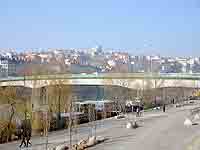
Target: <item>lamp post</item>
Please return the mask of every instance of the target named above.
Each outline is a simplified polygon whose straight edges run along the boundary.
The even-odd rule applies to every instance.
[[[73,108],[72,99],[70,99],[70,107],[69,112],[70,110],[69,115],[69,137],[70,135],[69,139],[70,137],[69,146],[70,150],[72,150],[72,125],[73,123],[72,118],[72,114]]]
[[[157,102],[156,98],[157,98],[156,94],[157,86],[157,82],[155,78],[155,90],[154,94],[155,98],[155,108],[157,104]]]
[[[58,108],[58,112],[59,112],[58,116],[59,120],[59,124],[60,124],[61,116],[61,101],[60,103],[61,99],[61,96],[60,98],[61,94],[61,87],[59,85],[59,89],[58,87],[59,91],[58,104],[59,105]]]

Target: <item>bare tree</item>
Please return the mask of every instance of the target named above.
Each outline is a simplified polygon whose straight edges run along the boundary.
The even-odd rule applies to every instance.
[[[6,129],[4,130],[7,130],[7,140],[5,141],[11,141],[12,139],[12,135],[13,135],[15,131],[14,128],[16,128],[12,125],[14,125],[13,121],[14,117],[17,112],[25,112],[25,106],[26,108],[26,112],[28,109],[26,106],[27,100],[27,99],[26,95],[23,95],[23,91],[22,88],[13,87],[9,86],[11,87],[2,87],[0,90],[0,96],[1,98],[0,102],[1,104],[5,104],[9,105],[8,111],[9,115]]]

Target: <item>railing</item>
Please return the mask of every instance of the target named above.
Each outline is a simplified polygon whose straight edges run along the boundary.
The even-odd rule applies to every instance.
[[[196,73],[194,74],[176,73],[136,73],[107,73],[105,74],[66,74],[48,75],[41,75],[16,77],[0,78],[0,82],[13,81],[33,80],[43,80],[60,79],[165,79],[186,80],[200,80],[200,74]]]

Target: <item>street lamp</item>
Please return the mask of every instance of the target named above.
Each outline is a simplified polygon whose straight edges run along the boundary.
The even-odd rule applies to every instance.
[[[59,119],[59,121],[61,120],[61,102],[60,101],[61,101],[61,97],[60,97],[61,96],[61,87],[59,86],[58,90],[59,89],[59,97],[58,97],[58,104],[59,106],[58,106],[58,112],[60,113],[58,114],[58,119]],[[59,122],[59,123],[61,123]]]

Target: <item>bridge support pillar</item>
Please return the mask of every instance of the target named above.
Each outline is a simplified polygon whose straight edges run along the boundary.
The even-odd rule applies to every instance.
[[[39,88],[33,88],[32,91],[31,99],[32,107],[32,127],[33,133],[38,134],[39,130],[40,132],[41,126],[41,119],[40,106],[41,102],[40,104],[41,96],[41,89]]]

